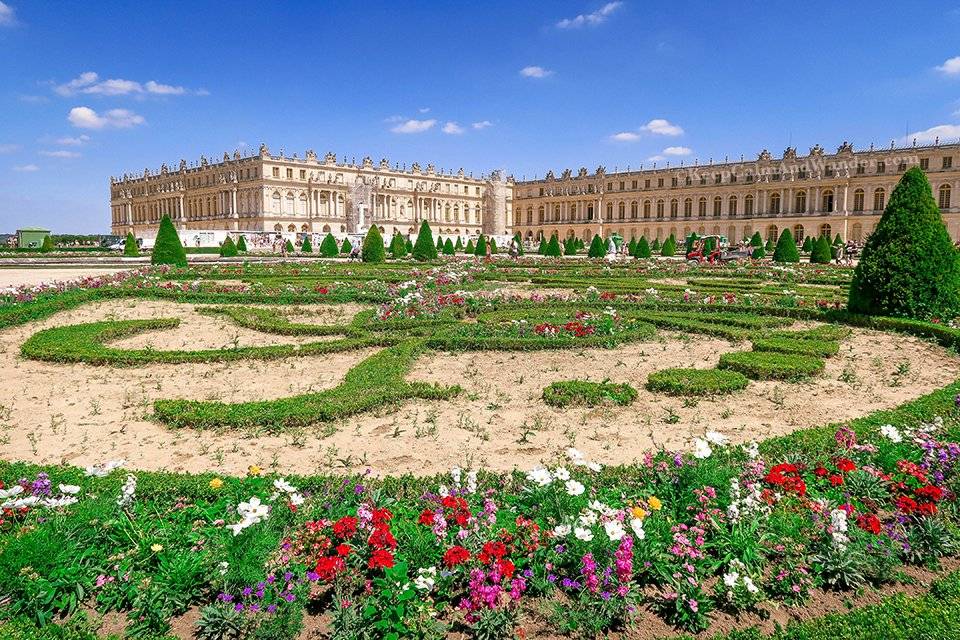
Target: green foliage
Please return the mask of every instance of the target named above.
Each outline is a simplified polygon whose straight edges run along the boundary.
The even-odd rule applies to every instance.
[[[662,246],[660,251],[661,255],[667,257],[671,257],[675,255],[677,248],[677,243],[672,233],[665,241]]]
[[[926,177],[920,169],[915,167],[906,172],[893,192],[877,227],[867,240],[851,283],[848,307],[854,313],[897,316],[921,319],[950,318],[960,312],[960,259],[945,226]]]
[[[416,242],[412,251],[413,258],[420,262],[424,261],[435,260],[438,256],[436,247],[433,242],[432,232],[427,221],[424,219],[420,227]]]
[[[390,249],[391,256],[395,259],[399,259],[405,257],[406,253],[406,244],[401,234],[395,232],[391,238]]]
[[[661,244],[659,238],[655,238],[653,243],[651,247],[652,251],[654,251],[658,252],[661,248]]]
[[[487,252],[487,239],[485,235],[480,235],[477,242],[475,250],[475,255],[481,257],[485,257]]]
[[[561,251],[557,235],[555,234],[551,236],[551,237],[544,250],[543,255],[549,257],[561,257]]]
[[[545,255],[547,246],[549,242],[541,236],[538,246],[538,255]]]
[[[406,244],[406,252],[407,254],[412,255],[414,247],[413,242],[408,238],[407,237]]]
[[[833,246],[841,246],[843,245],[843,241],[839,233],[837,233],[835,237],[833,242]]]
[[[442,251],[443,255],[455,255],[455,249],[451,239],[447,238],[443,245],[443,249]]]
[[[764,246],[762,238],[759,231],[755,231],[750,241],[750,245],[754,247],[760,247]]]
[[[463,253],[463,244],[460,236],[458,234],[457,239],[454,248],[455,253]]]
[[[565,407],[575,405],[597,406],[607,404],[622,406],[630,405],[635,399],[638,394],[633,387],[626,383],[596,382],[577,380],[570,381],[560,381],[552,383],[545,388],[542,396],[546,404],[556,407]]]
[[[302,243],[300,249],[302,253],[311,254],[313,253],[313,249],[311,239],[311,234],[306,234]]]
[[[641,236],[640,240],[638,241],[634,255],[635,257],[643,259],[652,257],[652,251],[650,246],[645,236]]]
[[[631,237],[631,239],[628,244],[628,255],[635,256],[637,247],[637,242],[635,238]]]
[[[736,371],[711,369],[673,368],[652,372],[648,377],[647,388],[652,391],[681,396],[699,396],[727,394],[744,389],[750,383],[746,376]]]
[[[595,234],[592,241],[587,255],[591,258],[603,258],[606,254],[606,247],[599,235]]]
[[[800,258],[793,235],[789,228],[785,228],[781,233],[773,253],[773,261],[783,263],[798,263]]]
[[[320,254],[324,257],[330,258],[337,257],[339,250],[336,240],[332,234],[328,232],[322,241],[320,247]]]
[[[812,263],[823,264],[829,264],[832,259],[831,247],[829,241],[826,237],[822,236],[814,240],[809,261]]]
[[[365,236],[363,241],[361,253],[362,261],[366,263],[383,263],[386,259],[386,254],[383,239],[378,227],[373,224]]]
[[[813,241],[811,236],[807,235],[804,239],[802,246],[802,253],[811,253],[813,246]]]
[[[220,248],[220,257],[236,257],[238,254],[237,248],[231,237],[227,236]]]
[[[284,245],[284,248],[287,254],[291,254],[295,252],[295,249],[293,244],[291,240],[287,239]]]
[[[518,256],[522,256],[525,255],[524,244],[520,233],[519,232],[514,235],[514,241],[518,252]]]
[[[464,252],[471,255],[475,253],[475,247],[472,238],[468,238],[468,241],[466,246]]]
[[[838,354],[839,346],[837,341],[812,339],[797,339],[785,337],[769,338],[753,339],[753,351],[772,351],[789,354],[796,354],[823,357],[828,357]]]
[[[139,257],[139,248],[132,232],[128,232],[125,241],[123,255],[126,257]]]
[[[238,252],[247,252],[248,250],[245,239],[245,235],[240,235],[236,244]]]
[[[752,259],[762,259],[766,256],[766,252],[763,246],[756,246],[753,251],[751,255]]]
[[[352,244],[349,238],[344,238],[340,248],[340,255],[348,255],[352,252],[353,248]]]
[[[155,265],[171,265],[181,267],[187,267],[186,254],[177,232],[169,216],[164,216],[160,223],[151,257],[151,263]]]
[[[490,251],[491,255],[495,255],[499,252],[497,247],[495,238],[490,237],[489,243]]]
[[[782,379],[797,379],[816,375],[823,371],[824,363],[822,359],[811,356],[770,352],[751,351],[726,353],[720,356],[718,368],[737,371],[752,379],[759,380]]]
[[[698,236],[695,232],[688,235],[685,240],[685,254],[689,254],[693,249],[694,244],[698,238]]]
[[[54,250],[54,246],[52,238],[49,234],[44,237],[40,248],[40,252],[46,253]]]

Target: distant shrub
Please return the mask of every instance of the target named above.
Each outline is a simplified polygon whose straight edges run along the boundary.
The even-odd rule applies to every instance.
[[[313,249],[310,235],[309,234],[304,237],[304,239],[301,245],[301,252],[311,254],[313,253]]]
[[[361,252],[361,257],[363,262],[372,263],[381,263],[385,261],[386,255],[383,239],[378,227],[373,224],[365,236],[363,242]]]
[[[799,255],[793,235],[789,228],[785,228],[779,238],[773,253],[773,261],[781,263],[794,263],[799,262]]]
[[[660,251],[662,256],[668,257],[672,257],[676,254],[677,246],[676,240],[672,233],[665,241],[662,246]]]
[[[830,264],[832,257],[832,253],[829,241],[826,237],[822,236],[814,240],[809,262],[820,264]]]
[[[339,251],[336,240],[331,232],[327,234],[322,241],[320,247],[320,255],[330,258],[338,256]]]
[[[772,352],[748,351],[721,354],[718,368],[740,372],[749,378],[758,380],[777,379],[794,379],[812,376],[821,373],[824,367],[824,361],[818,357]]]
[[[654,372],[648,375],[647,388],[651,391],[665,393],[671,395],[691,395],[700,396],[726,394],[744,389],[750,383],[746,376],[736,371],[713,369],[672,368]]]
[[[775,338],[759,338],[752,341],[754,351],[760,351],[775,352],[816,356],[821,357],[829,357],[837,354],[839,350],[838,342],[830,340],[821,340],[809,338],[805,339],[799,339],[783,337]]]
[[[475,253],[475,249],[474,244],[472,239],[468,239],[467,245],[466,246],[464,250],[464,253],[468,254],[472,254],[471,255]]]
[[[169,217],[165,215],[161,220],[151,256],[151,264],[164,264],[182,267],[187,267],[186,253],[175,228]]]
[[[606,249],[603,241],[599,235],[595,234],[591,243],[588,253],[588,257],[593,258],[600,258],[604,257],[606,253]]]
[[[287,254],[296,252],[293,244],[291,240],[286,240],[284,247]]]
[[[641,236],[640,240],[638,241],[634,255],[638,258],[648,258],[652,257],[652,253],[651,248],[645,236]]]
[[[475,250],[475,255],[482,257],[486,256],[487,250],[487,241],[486,236],[480,235],[477,242]]]
[[[236,257],[238,254],[237,248],[231,237],[228,235],[222,244],[221,243],[219,255],[222,257]]]
[[[564,407],[575,405],[597,406],[607,404],[622,406],[629,405],[635,400],[637,393],[635,389],[626,383],[595,382],[574,380],[554,382],[546,387],[543,392],[544,403],[556,407]]]
[[[443,250],[443,255],[455,255],[455,249],[452,240],[448,237],[444,243]]]
[[[424,261],[435,260],[438,256],[436,248],[433,242],[432,232],[427,221],[424,219],[420,227],[416,242],[413,247],[412,252],[413,258],[419,261]]]
[[[129,231],[125,239],[124,250],[123,255],[127,257],[139,257],[139,248],[132,232]]]
[[[345,238],[342,243],[340,249],[340,254],[350,254],[353,248],[349,238]]]
[[[245,240],[245,237],[242,235],[240,235],[237,242],[237,248],[238,252],[247,252],[248,250]]]
[[[40,251],[44,253],[53,251],[55,247],[54,246],[53,241],[50,235],[46,235],[43,240],[41,244]]]
[[[555,234],[551,236],[549,243],[548,242],[544,251],[544,255],[548,257],[561,257],[561,250],[557,235]]]

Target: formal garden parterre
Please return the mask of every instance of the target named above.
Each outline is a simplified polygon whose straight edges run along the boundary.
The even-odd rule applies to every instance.
[[[938,279],[934,301],[869,292],[862,283],[872,277],[889,283],[896,264],[860,269],[790,263],[708,266],[651,258],[617,261],[528,258],[485,262],[431,256],[427,260],[160,266],[110,276],[9,291],[0,303],[5,394],[0,423],[0,637],[332,638],[670,637],[686,634],[748,638],[956,637],[960,614],[960,542],[956,500],[960,429],[957,308]]]

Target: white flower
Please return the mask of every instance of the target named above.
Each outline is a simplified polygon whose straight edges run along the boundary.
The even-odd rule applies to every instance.
[[[754,441],[746,445],[743,445],[743,448],[749,458],[753,460],[757,459],[759,456],[759,450],[758,443]]]
[[[414,586],[419,590],[427,592],[431,591],[435,586],[437,571],[436,567],[429,567],[427,568],[418,568],[418,577],[414,579]]]
[[[225,575],[228,571],[229,567],[229,563],[225,561],[223,561],[218,564],[218,567],[220,575]]]
[[[569,535],[572,531],[571,525],[567,524],[558,524],[553,530],[553,535],[558,538],[563,538]]]
[[[612,542],[620,541],[626,533],[622,524],[617,520],[612,520],[604,523],[604,530]]]
[[[566,454],[570,460],[575,462],[584,460],[584,456],[582,452],[575,448],[571,447],[566,450]]]
[[[889,440],[894,443],[898,443],[902,442],[903,438],[901,434],[897,428],[889,424],[887,424],[880,427],[880,433]]]
[[[74,495],[80,491],[80,486],[59,484],[58,487],[59,491],[64,494]]]
[[[289,493],[293,493],[298,490],[283,478],[279,478],[273,482],[273,486],[279,491]]]
[[[262,503],[258,497],[254,496],[247,502],[241,502],[237,507],[237,511],[241,516],[259,520],[266,516],[269,512],[269,506]]]
[[[573,496],[577,496],[583,494],[585,490],[584,484],[572,479],[565,482],[565,487],[568,495]]]
[[[632,518],[630,521],[630,526],[637,540],[643,540],[645,536],[645,532],[643,528],[643,523],[642,519],[638,518]]]
[[[31,507],[36,505],[40,499],[38,496],[26,496],[26,497],[5,501],[0,507],[7,509],[19,509],[25,507]]]
[[[743,582],[746,588],[749,593],[754,594],[758,593],[759,589],[748,575],[743,577]]]
[[[712,450],[707,441],[697,437],[694,441],[694,457],[701,459],[706,459],[712,454]]]
[[[113,460],[103,463],[86,467],[85,472],[88,477],[104,477],[110,474],[114,470],[124,465],[127,461],[120,459],[122,460]]]
[[[299,506],[303,504],[305,499],[301,494],[297,493],[291,493],[289,499],[289,503],[294,506]]]
[[[461,476],[462,470],[458,467],[452,467],[451,472],[452,484],[457,487],[459,487],[461,483]]]
[[[739,574],[735,572],[731,572],[723,574],[723,581],[725,585],[731,589],[735,587],[737,582],[739,579]]]
[[[598,472],[602,470],[602,465],[598,463],[594,462],[589,462],[587,465],[588,469],[594,472]]]
[[[67,495],[54,498],[52,497],[42,499],[39,504],[44,507],[51,508],[58,508],[68,506],[78,502],[78,498],[71,496],[65,496]]]
[[[470,470],[467,475],[467,484],[466,491],[471,494],[476,493],[477,489],[477,480],[478,472],[475,470]]]
[[[549,470],[542,466],[538,466],[528,472],[527,477],[529,481],[540,486],[545,486],[550,484],[552,480],[552,476]]]
[[[137,483],[136,477],[129,473],[125,482],[121,489],[121,493],[117,500],[117,505],[124,509],[131,506],[135,498],[136,487]]]
[[[585,509],[578,515],[578,520],[582,526],[591,526],[597,522],[598,518],[597,513],[589,509]]]
[[[586,528],[580,527],[576,527],[574,530],[574,534],[576,538],[582,541],[589,542],[593,540],[593,534],[591,530]]]
[[[710,443],[719,446],[723,446],[729,442],[729,438],[721,433],[714,431],[707,431],[705,435],[706,440]]]
[[[556,468],[553,475],[556,480],[562,481],[566,481],[570,479],[570,472],[566,468],[561,466]]]
[[[5,500],[14,496],[18,495],[24,491],[23,486],[19,485],[15,485],[9,489],[0,489],[0,500]]]

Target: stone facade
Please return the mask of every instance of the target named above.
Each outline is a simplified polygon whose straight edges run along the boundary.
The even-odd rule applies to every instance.
[[[156,172],[145,169],[141,175],[110,178],[112,230],[117,236],[132,231],[138,237],[153,237],[161,218],[167,214],[179,229],[316,233],[333,232],[336,236],[359,231],[375,223],[388,238],[395,231],[414,234],[422,220],[428,220],[436,232],[453,236],[506,233],[512,204],[512,181],[495,172],[481,180],[466,175],[461,168],[456,174],[437,172],[432,164],[424,168],[415,163],[409,171],[391,165],[385,159],[376,164],[368,157],[359,164],[338,161],[332,152],[321,158],[309,150],[303,158],[272,155],[264,144],[256,156],[224,155],[221,162],[210,162],[204,157],[190,167],[183,159],[175,170],[164,165]]]
[[[838,234],[845,240],[863,241],[875,227],[894,187],[906,169],[917,164],[926,171],[952,239],[960,238],[960,144],[856,151],[846,142],[833,154],[826,154],[818,144],[805,156],[798,156],[795,148],[788,148],[778,160],[764,149],[755,160],[611,173],[599,167],[592,174],[582,167],[576,175],[568,169],[558,178],[550,171],[544,179],[519,183],[514,186],[512,230],[531,240],[556,234],[561,238],[577,236],[589,242],[595,233],[604,237],[616,232],[625,238],[664,239],[673,233],[678,239],[691,233],[725,235],[734,244],[756,233],[775,240],[783,229],[789,227],[798,241],[809,235]]]

